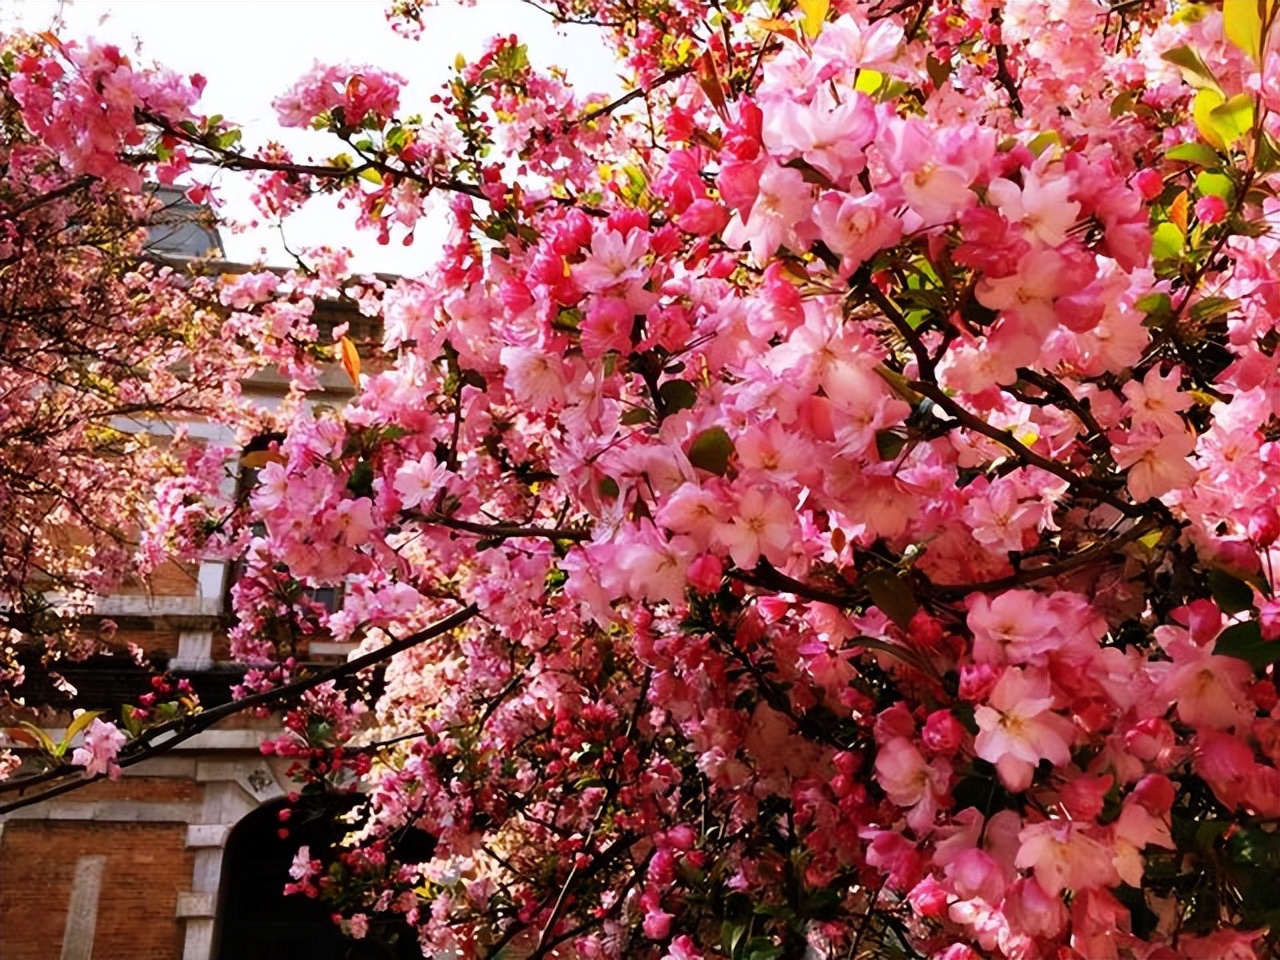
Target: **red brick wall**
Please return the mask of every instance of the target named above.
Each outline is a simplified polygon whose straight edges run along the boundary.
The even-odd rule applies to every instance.
[[[203,796],[203,785],[193,780],[174,778],[128,776],[116,781],[104,780],[94,782],[67,793],[59,799],[59,803],[110,801],[132,801],[146,803],[178,803],[182,802],[199,803]]]
[[[187,827],[180,823],[146,823],[126,824],[85,821],[11,821],[0,835],[0,960],[55,960],[60,953],[75,864],[79,856],[107,855],[99,904],[92,960],[178,960],[182,954],[183,923],[174,916],[178,894],[190,888],[194,855],[184,848]]]

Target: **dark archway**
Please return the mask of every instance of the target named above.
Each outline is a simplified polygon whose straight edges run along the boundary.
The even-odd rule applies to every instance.
[[[225,846],[222,875],[217,960],[388,960],[392,955],[385,946],[371,940],[355,941],[344,937],[321,902],[303,896],[283,894],[293,857],[303,844],[318,852],[340,838],[344,830],[332,813],[291,817],[288,838],[281,838],[279,814],[286,804],[278,800],[252,812],[233,828]]]

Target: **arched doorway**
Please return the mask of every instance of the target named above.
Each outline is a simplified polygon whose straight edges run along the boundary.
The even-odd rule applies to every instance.
[[[299,895],[286,896],[283,891],[290,879],[289,868],[300,846],[307,845],[318,851],[338,839],[344,831],[332,814],[291,817],[288,838],[281,838],[279,814],[286,804],[282,799],[262,806],[245,817],[232,829],[224,849],[216,960],[389,960],[392,956],[379,942],[354,940],[344,937],[321,902]],[[400,950],[410,946],[412,938],[405,938]]]

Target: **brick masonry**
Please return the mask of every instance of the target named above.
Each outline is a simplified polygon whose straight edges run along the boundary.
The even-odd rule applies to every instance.
[[[182,956],[182,925],[176,914],[178,896],[191,882],[195,854],[186,848],[187,826],[181,823],[108,823],[89,821],[16,821],[5,824],[0,843],[0,960],[55,960],[60,956],[77,860],[96,855],[106,856],[92,951],[93,960],[173,960]]]

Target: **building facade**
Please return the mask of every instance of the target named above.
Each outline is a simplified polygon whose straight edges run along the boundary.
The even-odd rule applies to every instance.
[[[342,960],[379,954],[340,937],[319,903],[283,895],[289,863],[300,842],[297,829],[288,837],[278,815],[290,786],[284,762],[261,755],[259,744],[280,729],[274,722],[235,716],[158,756],[125,769],[117,781],[101,781],[0,816],[0,960]],[[86,626],[106,617],[118,625],[115,646],[137,645],[156,664],[193,684],[206,707],[225,701],[242,673],[228,656],[229,590],[235,568],[220,561],[195,565],[169,564],[145,585],[98,599]],[[28,702],[42,708],[39,721],[58,739],[74,708],[111,709],[147,691],[148,675],[123,655],[59,667],[75,694],[69,698],[34,669],[23,689]],[[198,256],[218,241],[174,197],[172,222],[154,236],[160,251],[173,256]],[[278,402],[288,385],[276,375],[263,374],[246,384],[244,391],[266,406]],[[340,401],[351,385],[337,365],[323,375],[326,402]],[[307,656],[319,664],[346,659],[347,645],[313,642]],[[316,311],[320,326],[369,322],[331,304]],[[191,424],[193,436],[208,425]],[[219,439],[210,426],[204,437]]]

